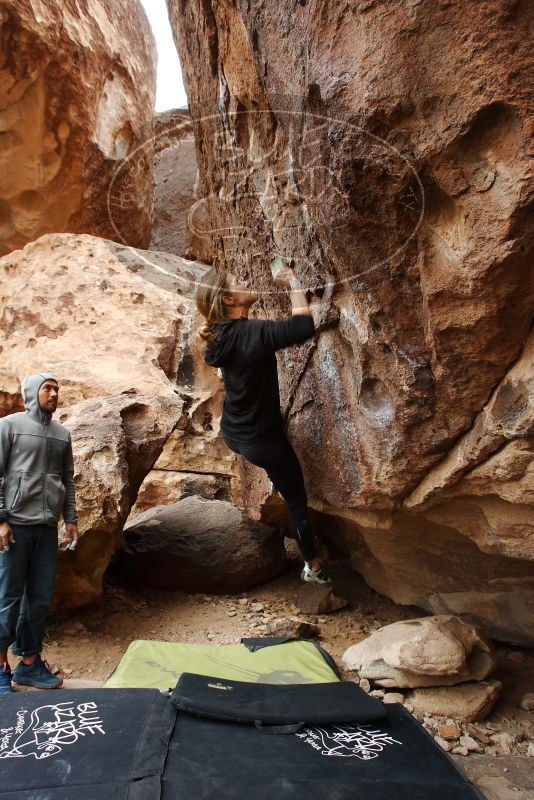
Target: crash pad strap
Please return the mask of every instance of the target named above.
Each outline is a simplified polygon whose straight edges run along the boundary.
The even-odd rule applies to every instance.
[[[341,676],[334,660],[330,654],[315,641],[311,639],[305,639],[297,637],[276,637],[243,637],[240,641],[250,652],[254,653],[264,648],[285,644],[289,642],[307,642],[314,646],[337,677],[341,679]]]
[[[279,725],[300,723],[363,722],[385,718],[385,706],[378,700],[369,696],[352,682],[338,682],[323,684],[289,684],[285,685],[261,684],[231,680],[224,680],[191,673],[183,673],[171,697],[171,701],[178,709],[200,716],[255,725],[259,721],[264,724]]]
[[[133,756],[129,777],[132,782],[151,775],[159,776],[163,774],[165,760],[169,742],[174,728],[176,717],[175,711],[163,693],[155,691],[153,701],[149,710],[141,731],[137,732],[137,744]],[[151,747],[145,746],[148,741]]]

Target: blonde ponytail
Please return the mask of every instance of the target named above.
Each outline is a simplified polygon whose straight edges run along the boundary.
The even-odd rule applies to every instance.
[[[223,297],[224,293],[228,291],[227,286],[227,270],[218,270],[213,266],[201,280],[197,288],[195,296],[196,306],[198,310],[206,320],[205,324],[198,331],[200,338],[208,344],[212,341],[215,335],[218,323],[226,319]]]

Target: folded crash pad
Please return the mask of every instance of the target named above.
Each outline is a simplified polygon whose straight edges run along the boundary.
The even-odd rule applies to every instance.
[[[109,688],[158,688],[164,690],[174,687],[183,672],[251,682],[275,684],[304,683],[327,683],[339,680],[335,664],[329,654],[313,642],[305,640],[283,640],[272,638],[244,639],[241,644],[217,646],[138,640],[132,642],[105,686]]]
[[[163,781],[162,800],[237,800],[309,800],[310,796],[347,800],[479,800],[483,796],[463,776],[449,757],[401,705],[386,705],[367,696],[357,686],[337,683],[323,685],[250,687],[254,694],[247,709],[241,688],[230,681],[204,677],[206,689],[203,699],[199,698],[202,682],[183,675],[171,699],[180,709],[171,739]],[[301,721],[293,726],[284,723],[299,717]],[[300,703],[295,706],[296,695],[303,692]],[[336,716],[344,722],[333,723]],[[263,723],[272,726],[266,732]]]

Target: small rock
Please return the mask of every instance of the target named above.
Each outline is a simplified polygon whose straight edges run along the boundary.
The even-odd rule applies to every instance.
[[[237,615],[237,611],[235,610],[231,610],[227,612],[227,616],[231,617],[235,617]]]
[[[368,679],[364,678],[360,678],[359,683],[360,688],[365,692],[368,693],[370,692],[370,683]]]
[[[69,668],[64,668],[63,671],[64,674],[67,675],[72,675],[73,673],[73,669]]]
[[[385,694],[384,690],[378,689],[379,690],[374,690],[370,692],[370,695],[376,698],[381,699],[385,696]]]
[[[348,605],[347,601],[336,596],[332,588],[314,583],[307,583],[299,589],[295,597],[295,604],[302,613],[309,614],[323,614],[335,611]]]
[[[89,635],[89,631],[83,623],[78,621],[68,625],[64,629],[64,634],[69,635],[75,635],[80,634]]]
[[[286,617],[275,620],[270,626],[270,630],[273,635],[295,638],[305,638],[303,639],[313,638],[319,635],[320,631],[318,627],[308,622],[297,617]]]
[[[491,740],[498,748],[501,753],[506,754],[511,754],[516,743],[516,737],[511,734],[507,733],[500,733],[494,734],[491,738]]]
[[[530,711],[534,711],[534,693],[526,693],[522,698],[519,705],[523,710]]]
[[[487,715],[499,696],[502,685],[497,679],[485,682],[469,683],[452,686],[416,689],[409,694],[407,700],[412,703],[416,711],[438,716],[449,717],[460,720],[471,721],[481,719]]]
[[[530,742],[528,745],[526,752],[526,755],[530,757],[534,757],[534,742]]]
[[[264,611],[264,606],[261,602],[251,603],[251,608],[253,612],[258,613]]]
[[[467,735],[460,736],[460,746],[466,748],[470,752],[480,753],[484,753],[484,748],[473,738]]]
[[[248,598],[244,597],[245,598],[240,598],[238,601],[239,605],[243,606],[247,606],[249,603],[249,602]]]
[[[434,740],[444,751],[449,752],[450,752],[452,745],[447,741],[438,735],[434,735]]]
[[[324,624],[328,622],[328,619],[324,617],[319,617],[317,621],[321,624]]]
[[[453,723],[454,724],[446,724],[438,725],[437,731],[439,736],[447,740],[455,740],[460,738],[462,732],[459,726]]]
[[[469,750],[465,747],[461,746],[457,746],[452,749],[452,753],[455,754],[464,756],[468,756],[469,754]]]
[[[472,724],[469,724],[466,729],[467,734],[471,736],[480,742],[484,744],[490,744],[491,740],[492,733],[484,727]]]
[[[413,713],[414,710],[412,705],[409,703],[404,703],[404,706],[409,713]]]
[[[390,692],[384,695],[383,702],[386,704],[393,704],[397,703],[404,704],[404,696],[400,693]],[[361,686],[361,680],[360,683]],[[361,679],[364,680],[366,679]]]

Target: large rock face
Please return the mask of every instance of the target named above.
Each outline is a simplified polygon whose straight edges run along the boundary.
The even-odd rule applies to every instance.
[[[182,358],[182,344],[191,326],[194,284],[202,270],[175,256],[140,251],[86,235],[48,235],[0,260],[0,326],[2,354],[0,386],[14,409],[19,399],[14,375],[19,381],[28,373],[45,369],[58,376],[61,402],[56,418],[72,430],[81,536],[76,552],[63,555],[58,582],[58,603],[63,609],[87,602],[99,592],[103,573],[119,542],[120,534],[144,478],[151,471],[172,431],[181,423],[185,402],[178,392],[177,375]]]
[[[198,259],[204,263],[211,263],[213,257],[209,230],[205,235],[206,221],[206,210],[201,198],[197,200],[198,193],[196,152],[192,121],[188,109],[174,109],[156,114],[154,131],[155,157],[154,167],[155,187],[154,218],[150,249]]]
[[[204,344],[198,335],[198,328],[203,323],[200,315],[194,308],[191,313],[191,324],[183,327],[179,350],[180,358],[177,369],[177,385],[180,397],[184,402],[182,416],[176,429],[167,441],[153,469],[147,476],[142,485],[136,502],[130,513],[129,523],[139,514],[153,507],[176,502],[189,495],[196,495],[209,499],[227,500],[242,506],[240,458],[227,448],[219,433],[219,429],[224,393],[221,381],[216,371],[206,365],[203,358]],[[195,270],[207,269],[196,263]]]
[[[0,0],[0,174],[0,256],[14,250],[46,233],[68,231],[94,234],[145,248],[150,241],[153,192],[153,145],[152,136],[156,73],[156,49],[149,23],[138,0],[65,3]]]
[[[297,273],[312,290],[315,319],[322,333],[312,342],[280,355],[282,401],[289,433],[302,462],[312,506],[339,519],[344,544],[370,584],[401,602],[416,603],[436,612],[468,613],[497,636],[533,643],[534,530],[532,510],[532,353],[528,335],[533,297],[531,187],[527,184],[528,118],[528,10],[526,4],[491,0],[481,5],[330,2],[325,8],[303,0],[289,17],[281,4],[166,0],[183,66],[197,144],[200,189],[210,220],[215,260],[240,276],[251,275],[260,289],[271,290],[267,262],[273,251],[293,260]],[[269,490],[261,473],[251,468],[244,483],[248,511],[259,517]],[[286,300],[271,292],[264,295],[259,315],[287,313]]]

